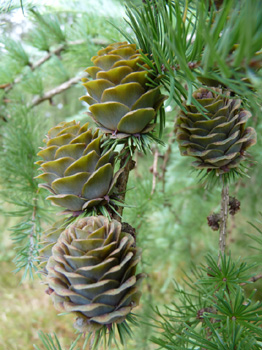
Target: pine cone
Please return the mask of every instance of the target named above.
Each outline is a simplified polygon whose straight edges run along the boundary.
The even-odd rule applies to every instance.
[[[134,44],[127,44],[127,42],[112,44],[104,49],[98,51],[98,55],[91,58],[95,66],[85,69],[93,80],[83,83],[89,93],[79,99],[86,101],[90,106],[91,116],[103,132],[113,134],[114,137],[121,138],[134,134],[146,133],[152,130],[154,126],[152,122],[156,115],[165,98],[160,92],[160,87],[151,88],[146,85],[148,81],[146,68],[148,68],[142,60],[141,55]]]
[[[49,259],[47,265],[48,274],[47,279],[55,308],[63,312],[74,312],[78,316],[75,327],[81,331],[94,331],[105,325],[109,327],[114,323],[121,323],[130,312],[139,302],[141,294],[137,289],[144,275],[143,274],[135,275],[136,265],[140,261],[141,251],[134,247],[134,238],[129,234],[121,231],[121,224],[115,220],[109,221],[103,216],[97,217],[86,217],[77,221],[66,229],[52,249],[52,255]]]
[[[230,92],[217,88],[213,88],[214,93],[202,87],[192,95],[207,111],[205,116],[198,112],[197,108],[193,105],[183,105],[188,112],[181,111],[177,118],[175,130],[181,154],[197,158],[197,160],[191,164],[198,169],[215,169],[217,175],[225,173],[229,171],[233,168],[237,168],[242,160],[245,158],[245,150],[249,147],[256,143],[256,132],[252,127],[245,128],[246,121],[251,117],[251,113],[241,108],[241,100],[237,99],[230,99]],[[226,95],[226,97],[220,95]]]
[[[47,137],[44,141],[47,145],[37,154],[45,160],[35,163],[41,165],[42,175],[36,176],[47,183],[38,186],[48,189],[53,194],[47,197],[54,204],[65,208],[69,211],[77,213],[94,206],[105,203],[113,188],[116,178],[113,179],[113,162],[114,154],[109,151],[101,156],[101,147],[100,142],[101,136],[98,136],[98,132],[93,133],[88,127],[88,123],[82,126],[74,121],[67,123],[63,122],[52,128],[48,133]]]

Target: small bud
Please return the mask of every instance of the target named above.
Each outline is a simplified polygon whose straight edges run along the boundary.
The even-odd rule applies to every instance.
[[[213,213],[207,217],[208,225],[209,226],[210,226],[212,230],[216,231],[219,230],[220,216],[220,214],[214,213]]]
[[[233,216],[240,210],[240,204],[241,204],[239,200],[234,197],[229,197],[229,214]]]
[[[217,310],[211,307],[205,307],[207,308],[203,308],[199,310],[198,309],[197,316],[196,318],[200,320],[203,320],[203,315],[205,312],[210,313],[218,313],[215,311]]]

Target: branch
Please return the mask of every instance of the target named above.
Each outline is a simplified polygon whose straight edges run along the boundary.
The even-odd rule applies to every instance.
[[[164,155],[163,163],[161,169],[162,167],[162,173],[161,177],[162,183],[162,191],[165,192],[165,175],[167,168],[168,163],[170,156],[172,148],[172,145],[174,141],[174,127],[172,131],[169,135],[168,143],[168,147]]]
[[[50,100],[56,95],[57,95],[63,92],[68,89],[73,85],[77,84],[82,78],[81,76],[76,76],[78,77],[74,77],[58,86],[51,90],[50,90],[42,95],[43,96],[36,96],[33,100],[29,108],[32,108],[43,102],[43,101]]]
[[[35,196],[33,199],[33,208],[31,220],[32,224],[32,226],[29,237],[29,244],[28,259],[28,263],[30,264],[34,264],[35,256],[34,258],[35,253],[37,238],[37,227],[36,218],[38,206],[38,202],[39,188],[37,188],[35,195]]]
[[[226,185],[225,186],[224,181],[222,178],[223,182],[223,185],[221,193],[221,204],[220,223],[219,243],[219,249],[222,254],[225,252],[226,242],[227,226],[228,212],[229,198],[228,189],[228,185]]]
[[[135,161],[133,161],[130,152],[128,152],[121,158],[120,165],[120,169],[123,169],[123,171],[120,175],[117,181],[116,186],[117,189],[119,194],[118,196],[118,200],[123,203],[124,203],[126,192],[127,184],[129,176],[130,171],[135,168]],[[124,207],[120,206],[118,206],[117,213],[119,214],[113,213],[112,216],[113,218],[120,222],[121,222],[121,218],[123,210]]]
[[[156,149],[154,153],[154,159],[152,168],[149,169],[152,171],[153,177],[152,186],[151,195],[153,195],[155,191],[156,185],[156,181],[158,174],[157,168],[158,162],[159,152],[157,148]]]
[[[50,52],[46,55],[41,58],[31,66],[31,70],[33,71],[47,61],[54,55],[59,56],[62,51],[67,47],[67,44],[62,44],[54,50]]]
[[[259,280],[260,279],[262,279],[262,274],[259,275],[255,276],[254,276],[248,280],[248,281],[253,283]],[[242,282],[244,283],[240,283],[241,286],[248,284],[249,283]]]
[[[36,196],[37,197],[33,198],[33,211],[31,220],[32,222],[32,227],[29,238],[30,244],[29,255],[29,259],[33,256],[35,247],[35,241],[34,241],[36,234],[36,221],[37,203],[38,199],[37,196],[39,192],[39,189],[37,189]]]

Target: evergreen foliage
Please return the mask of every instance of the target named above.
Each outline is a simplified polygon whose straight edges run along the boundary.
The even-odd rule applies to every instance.
[[[180,303],[173,302],[171,307],[168,307],[166,313],[161,313],[157,308],[156,312],[161,319],[156,321],[160,329],[164,331],[160,338],[152,337],[153,341],[165,349],[183,349],[187,348],[198,349],[203,347],[206,349],[259,349],[261,346],[262,334],[261,330],[262,314],[261,303],[253,299],[255,292],[247,296],[242,286],[249,282],[250,275],[246,273],[252,266],[238,262],[234,263],[230,257],[222,256],[220,266],[217,265],[217,260],[209,256],[206,260],[207,265],[194,271],[194,277],[187,280],[187,291],[177,285],[175,290],[179,295]]]
[[[153,1],[154,6],[147,0],[143,6],[136,7],[129,3],[127,10],[128,22],[135,34],[136,39],[144,54],[148,54],[144,61],[149,63],[148,57],[153,57],[160,80],[163,85],[170,94],[169,103],[173,100],[181,106],[181,97],[185,98],[188,104],[193,103],[201,112],[201,107],[192,96],[193,87],[201,86],[199,82],[217,82],[233,91],[243,99],[246,103],[257,111],[259,110],[261,90],[260,80],[261,42],[260,38],[261,30],[261,3],[234,0],[224,1],[220,11],[216,11],[215,2],[203,1]],[[247,30],[244,24],[248,22],[253,23]],[[134,40],[131,35],[127,35],[130,41]],[[253,85],[256,90],[252,89]]]

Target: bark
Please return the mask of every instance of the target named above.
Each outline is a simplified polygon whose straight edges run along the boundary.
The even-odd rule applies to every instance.
[[[225,185],[223,181],[223,185],[221,195],[221,204],[220,221],[220,225],[219,242],[219,246],[220,254],[224,254],[226,246],[227,226],[228,212],[229,198],[228,189],[228,185]]]
[[[120,168],[123,168],[123,172],[120,175],[117,181],[116,186],[117,190],[119,194],[118,197],[118,201],[124,203],[126,193],[128,178],[129,180],[129,174],[132,169],[134,169],[135,165],[135,161],[133,161],[131,156],[129,152],[126,155],[121,158],[120,164]],[[112,214],[113,218],[120,222],[121,222],[121,218],[123,211],[124,207],[120,206],[117,209],[118,214],[114,213]]]

